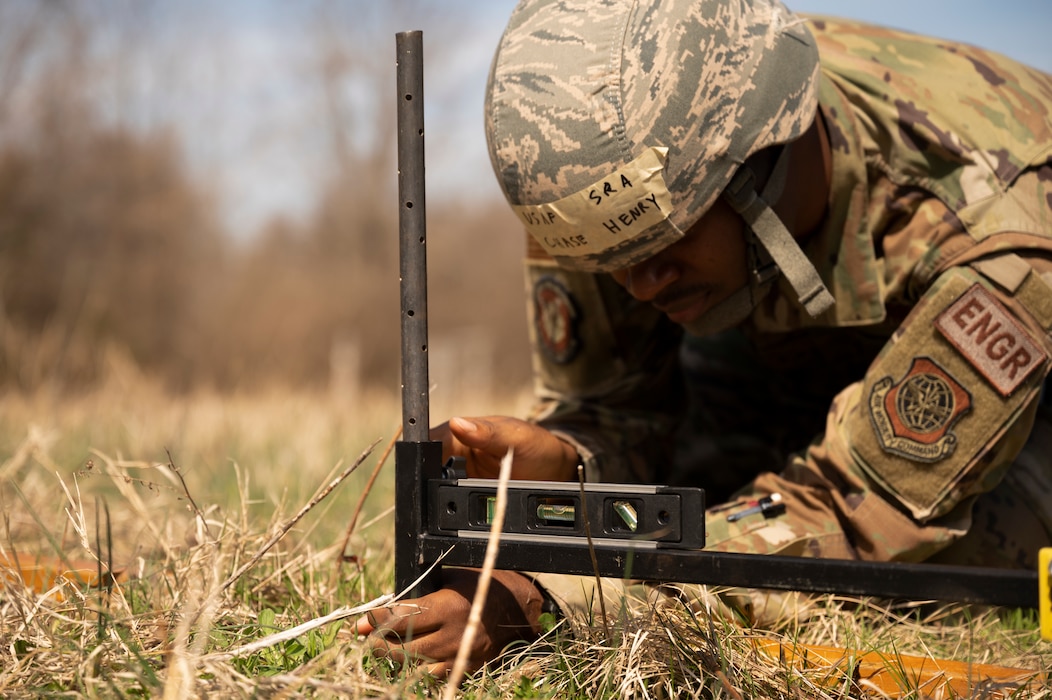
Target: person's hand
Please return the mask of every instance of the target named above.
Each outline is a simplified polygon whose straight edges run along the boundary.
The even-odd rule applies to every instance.
[[[443,678],[451,671],[466,628],[479,574],[476,570],[446,568],[443,572],[443,588],[422,598],[401,602],[391,607],[375,610],[357,621],[357,634],[367,635],[373,654],[379,657],[388,657],[399,664],[409,660],[427,664],[428,673]],[[531,641],[538,636],[542,597],[530,579],[517,572],[498,570],[493,572],[480,622],[468,660],[468,672],[473,672],[497,657],[508,644],[518,640]]]
[[[431,439],[443,441],[444,460],[454,455],[465,458],[468,476],[478,478],[497,478],[502,460],[511,447],[514,452],[511,478],[560,481],[576,480],[579,457],[575,448],[542,427],[520,419],[504,416],[469,417],[455,417],[431,430]]]

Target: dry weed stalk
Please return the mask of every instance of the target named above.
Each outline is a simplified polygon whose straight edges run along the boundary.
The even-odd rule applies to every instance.
[[[595,577],[597,594],[600,606],[601,619],[607,639],[612,641],[606,608],[605,597],[601,575],[600,575],[590,528],[590,520],[586,505],[584,466],[578,463],[577,470],[582,516],[589,553]]]
[[[0,696],[126,697],[130,696],[210,697],[423,697],[438,694],[419,669],[391,669],[373,660],[368,650],[332,616],[349,615],[390,583],[389,570],[361,568],[347,588],[361,587],[362,594],[334,610],[325,603],[333,595],[328,573],[336,566],[333,549],[277,554],[273,533],[302,534],[286,516],[280,504],[264,526],[249,518],[247,472],[236,481],[243,511],[226,516],[211,503],[212,494],[195,493],[200,515],[169,500],[187,491],[165,465],[113,458],[91,451],[119,493],[108,501],[119,543],[121,527],[131,524],[153,552],[135,580],[115,584],[112,593],[61,583],[62,601],[0,577]],[[728,623],[670,598],[650,597],[610,617],[612,637],[600,625],[569,619],[535,644],[512,649],[498,665],[469,677],[459,690],[474,697],[668,698],[672,697],[826,699],[889,697],[874,687],[756,652],[756,631]],[[772,635],[788,643],[826,645],[993,662],[1034,669],[1052,668],[1052,647],[1038,640],[1032,620],[1003,619],[1004,611],[948,607],[891,606],[879,601],[830,598],[818,597],[812,616]],[[84,478],[57,485],[53,440],[39,432],[12,442],[13,455],[3,462],[0,491],[19,495],[2,501],[5,552],[30,536],[47,545],[40,532],[70,532],[53,540],[60,547],[74,544],[102,562],[109,543],[100,511],[93,530],[92,495]],[[316,655],[285,659],[286,652],[311,636],[328,640]],[[162,475],[172,489],[152,490],[164,503],[146,499],[145,469]],[[261,622],[262,608],[277,607],[283,633]],[[243,562],[254,561],[255,570],[242,572],[235,585],[219,591]],[[1036,688],[1015,697],[1052,700],[1050,688]],[[905,697],[923,697],[904,680]],[[17,511],[36,509],[33,522]],[[168,507],[180,516],[166,521]]]
[[[356,606],[344,606],[326,615],[313,619],[291,628],[266,636],[248,644],[226,651],[213,653],[204,658],[209,661],[226,660],[247,655],[283,642],[295,639],[306,633],[344,619],[360,616],[378,608],[392,606],[431,574],[449,552],[448,550],[415,580],[402,591],[396,594],[384,594],[366,603]]]
[[[366,458],[379,440],[372,443],[355,461],[318,490],[298,512],[284,522],[256,551],[250,558],[218,585],[213,582],[219,581],[220,543],[215,541],[213,548],[217,555],[212,558],[213,570],[212,585],[202,587],[195,597],[198,601],[194,614],[185,616],[176,630],[176,641],[170,656],[172,670],[165,685],[165,700],[186,697],[190,690],[188,679],[192,678],[200,664],[204,645],[222,595],[249,570],[258,564],[265,554],[285,536],[300,520],[338,487]],[[309,623],[296,629],[290,637],[284,633],[253,647],[249,650],[236,653],[216,655],[218,659],[233,658],[277,643],[286,639],[293,639],[321,624]],[[322,624],[354,615],[353,609],[344,609],[330,615],[331,619]],[[193,647],[188,642],[192,630],[196,634]]]
[[[390,604],[398,598],[393,594],[384,594],[370,601],[354,607],[344,606],[331,613],[274,634],[266,636],[248,644],[223,652],[215,652],[204,657],[205,660],[214,661],[226,660],[250,654],[286,641],[295,639],[308,632],[338,621],[352,617],[356,617]]]
[[[464,674],[481,619],[482,610],[485,604],[497,556],[507,505],[507,488],[510,477],[513,458],[513,452],[510,448],[502,460],[498,478],[495,508],[483,563],[469,615],[467,626],[458,649],[450,675],[442,695],[443,700],[452,700],[454,691],[459,687]]]
[[[146,527],[152,536],[153,542],[164,550],[166,557],[169,561],[176,559],[178,555],[173,549],[168,539],[155,522],[154,514],[142,499],[135,486],[140,481],[129,473],[129,469],[153,469],[156,465],[145,462],[132,462],[114,459],[97,450],[91,450],[92,454],[101,461],[104,466],[102,472],[110,478],[138,521]],[[94,463],[89,459],[89,469]]]
[[[339,576],[342,572],[342,566],[347,557],[347,546],[356,528],[359,517],[366,501],[382,469],[395,445],[402,433],[402,426],[399,425],[395,433],[389,441],[380,457],[360,495],[346,529],[345,535],[339,550],[338,564],[334,576]]]
[[[235,571],[222,585],[220,589],[225,590],[261,559],[265,553],[286,535],[301,519],[324,499],[352,473],[356,470],[380,441],[376,440],[350,465],[323,487],[318,490],[315,494],[294,516],[284,523],[258,551],[244,564]]]

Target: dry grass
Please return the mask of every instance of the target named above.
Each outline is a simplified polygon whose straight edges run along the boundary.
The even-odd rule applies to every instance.
[[[381,451],[370,446],[393,437],[400,411],[391,396],[355,404],[325,396],[282,394],[241,398],[206,395],[176,399],[137,379],[77,398],[7,396],[0,403],[0,494],[3,516],[0,555],[41,553],[126,567],[127,579],[92,587],[65,583],[43,595],[7,580],[0,591],[0,695],[7,697],[257,697],[392,697],[437,695],[438,684],[415,669],[400,669],[370,657],[350,630],[356,607],[391,593],[391,469],[383,469],[347,548],[353,560],[339,561],[347,523]],[[510,650],[501,663],[466,679],[461,694],[474,697],[612,698],[616,697],[795,698],[887,697],[886,693],[842,674],[798,667],[756,650],[760,633],[696,613],[668,598],[634,606],[628,614],[612,611],[609,629],[597,620],[564,621],[538,643]],[[892,659],[901,654],[1042,670],[1052,667],[1052,645],[1039,640],[1035,618],[1012,611],[889,606],[825,597],[816,615],[763,638],[880,652]],[[904,698],[938,694],[917,689],[900,669]],[[1034,685],[1016,697],[1052,698],[1052,691]]]

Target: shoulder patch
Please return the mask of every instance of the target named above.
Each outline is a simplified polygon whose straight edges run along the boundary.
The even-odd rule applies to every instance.
[[[534,319],[536,335],[540,348],[550,361],[556,364],[566,364],[572,361],[580,348],[577,325],[579,314],[576,303],[565,286],[552,276],[544,276],[537,279],[533,289]]]
[[[1034,370],[1031,366],[1045,356],[1030,344],[1041,342],[1013,319],[995,294],[984,289],[979,274],[967,268],[952,268],[937,278],[869,368],[857,398],[857,409],[846,412],[842,428],[859,469],[919,522],[948,514],[962,499],[979,492],[988,476],[995,476],[1004,463],[999,460],[1030,433],[1026,415],[1042,386],[1040,379],[1046,363]],[[1031,354],[1031,361],[1014,360],[1021,365],[1013,368],[1012,354],[1020,348]]]
[[[1048,356],[991,293],[976,283],[935,319],[935,327],[1002,396],[1009,397]]]
[[[869,398],[870,415],[877,436],[884,450],[916,461],[930,463],[941,460],[954,452],[958,438],[949,430],[959,418],[971,410],[972,398],[969,392],[944,369],[928,357],[916,357],[904,377],[896,383],[890,375],[873,383]]]

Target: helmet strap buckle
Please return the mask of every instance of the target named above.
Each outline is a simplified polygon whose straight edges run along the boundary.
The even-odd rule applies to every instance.
[[[722,194],[730,206],[742,216],[749,231],[750,244],[762,249],[763,254],[756,257],[762,261],[764,256],[773,260],[773,270],[763,269],[764,273],[780,271],[795,291],[800,303],[812,317],[817,317],[834,305],[835,301],[825,286],[814,266],[768,203],[769,199],[777,200],[783,188],[787,170],[789,148],[785,148],[779,155],[761,197],[755,190],[755,176],[750,167],[744,164],[740,166]],[[753,265],[756,274],[763,268]]]

